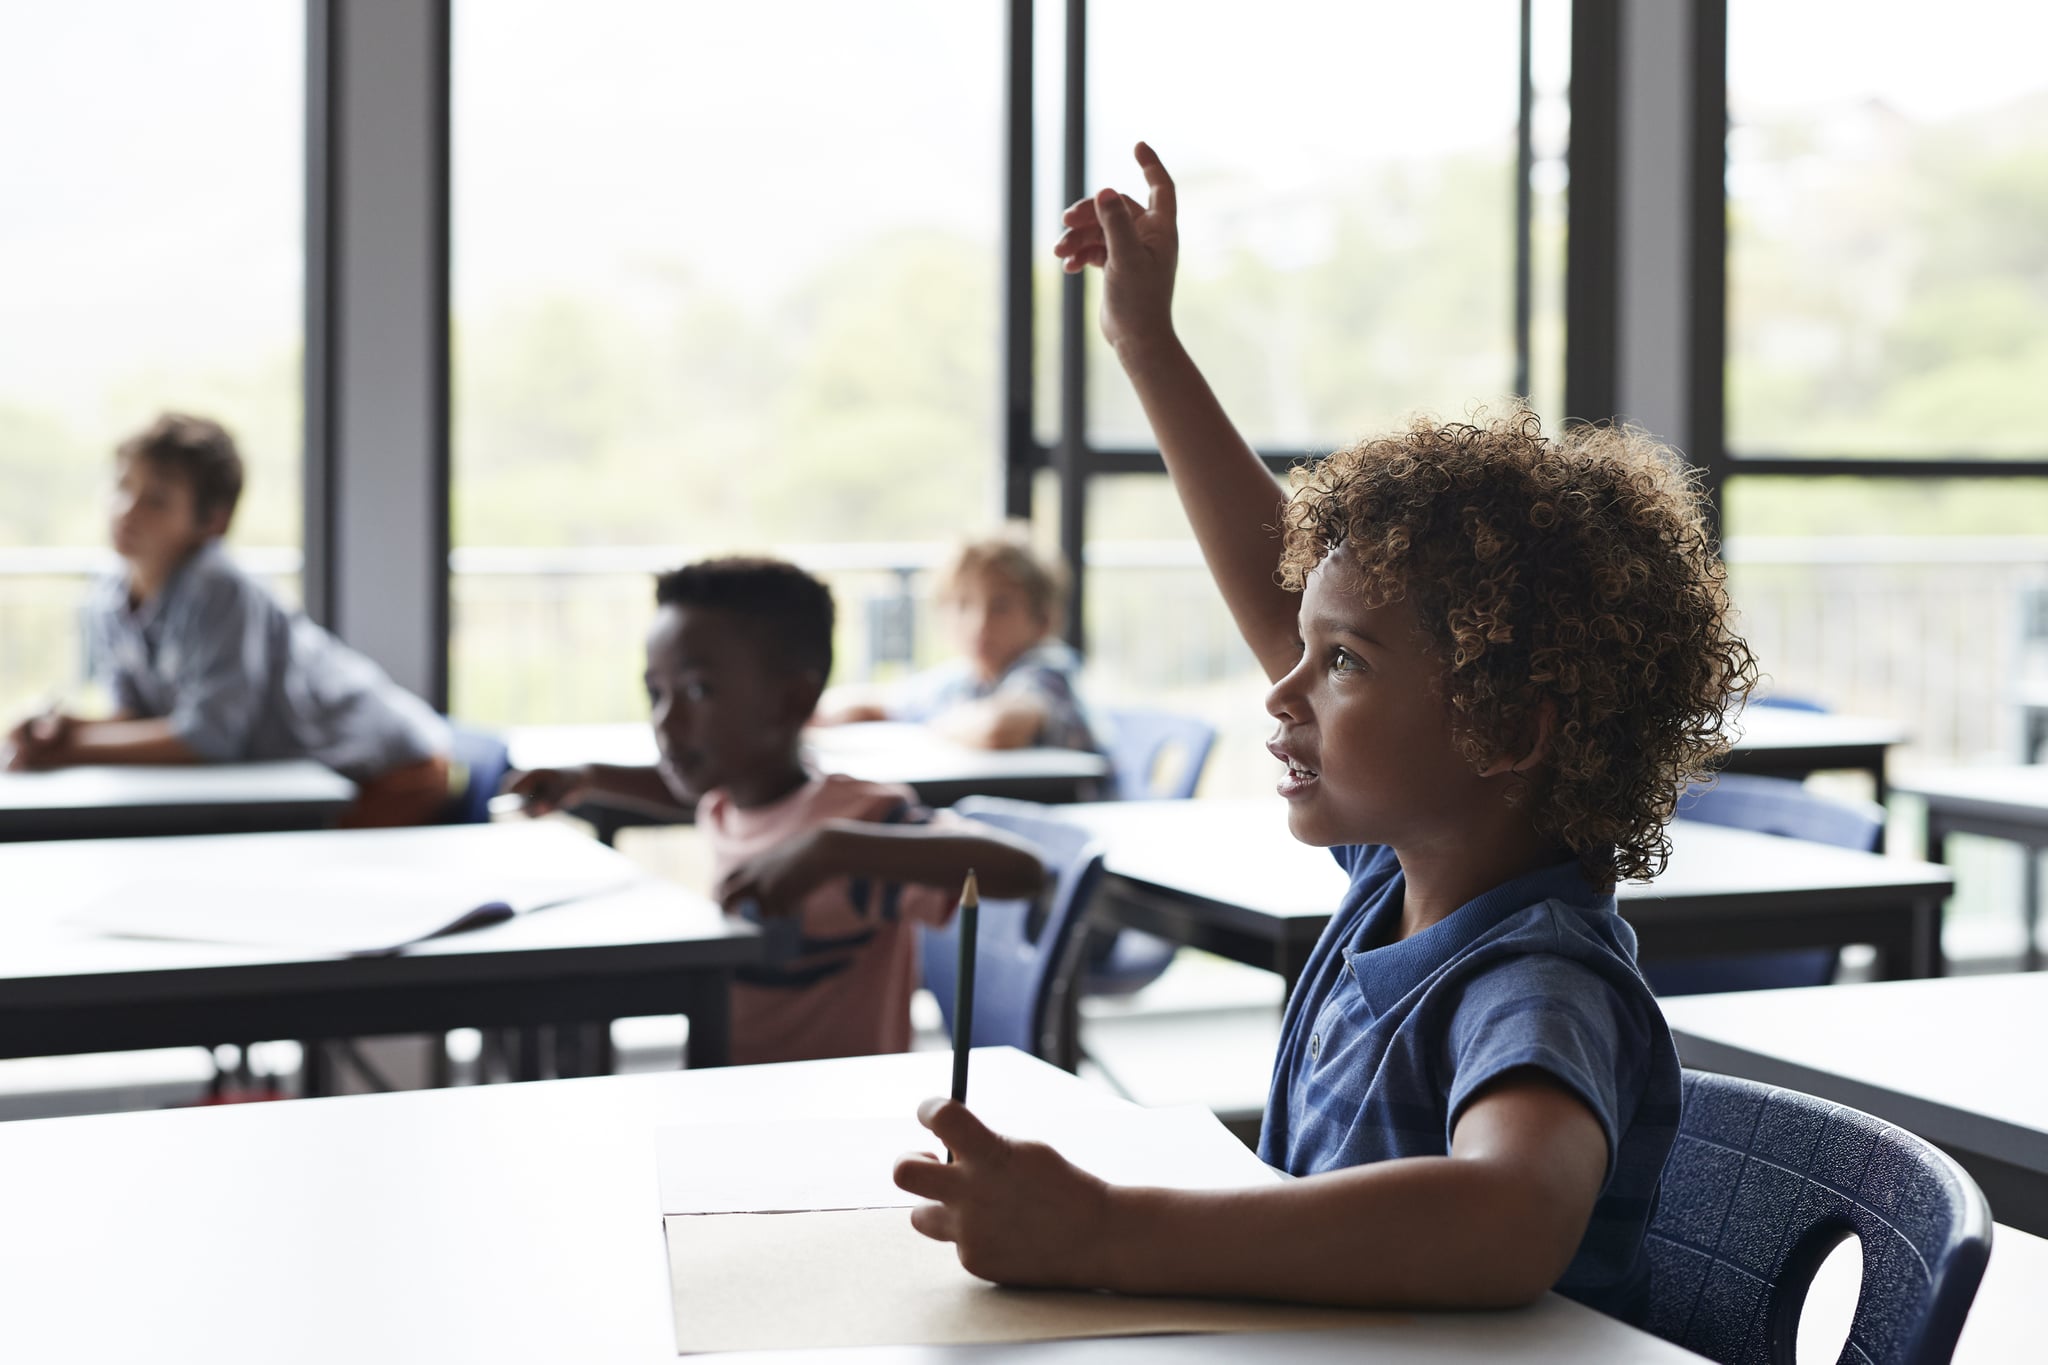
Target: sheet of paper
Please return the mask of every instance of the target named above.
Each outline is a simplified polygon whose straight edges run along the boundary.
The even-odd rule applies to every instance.
[[[500,884],[476,870],[437,874],[372,866],[352,869],[328,867],[296,874],[268,867],[245,873],[226,868],[206,876],[118,884],[91,897],[71,917],[75,923],[119,936],[281,946],[326,953],[381,954],[436,935],[492,924],[516,914],[593,895],[625,884],[616,872],[545,877],[521,876]]]
[[[901,1209],[790,1214],[674,1216],[665,1219],[680,1354],[721,1351],[1020,1342],[1078,1337],[1187,1333],[1312,1330],[1404,1321],[1397,1315],[1201,1299],[1137,1298],[1094,1293],[1002,1289],[974,1278],[960,1267],[953,1247],[918,1235]]]
[[[658,1128],[656,1138],[663,1214],[770,1213],[911,1206],[918,1201],[892,1184],[893,1165],[904,1152],[938,1150],[938,1143],[909,1113],[897,1118],[863,1118],[809,1122],[703,1123]],[[1280,1179],[1204,1108],[1126,1109],[1079,1113],[1009,1113],[992,1104],[981,1117],[992,1127],[1008,1136],[1046,1141],[1081,1168],[1113,1182],[1195,1189],[1232,1188],[1268,1183]]]

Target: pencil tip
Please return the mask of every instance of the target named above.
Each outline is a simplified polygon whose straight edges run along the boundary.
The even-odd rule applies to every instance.
[[[971,867],[967,873],[961,896],[961,905],[978,907],[978,885],[975,872]]]

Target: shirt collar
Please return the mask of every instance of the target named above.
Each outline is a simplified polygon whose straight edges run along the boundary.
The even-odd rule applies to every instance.
[[[1415,935],[1365,951],[1345,950],[1346,962],[1365,999],[1377,1015],[1383,1012],[1507,919],[1534,904],[1556,900],[1594,912],[1613,909],[1612,897],[1593,890],[1576,860],[1571,860],[1535,870],[1491,889]],[[1404,885],[1404,874],[1396,873],[1385,893],[1366,914],[1359,942],[1375,942],[1397,931],[1403,897],[1392,892]]]
[[[156,595],[138,606],[133,605],[128,576],[124,571],[119,580],[119,601],[124,615],[136,630],[146,631],[167,611],[170,604],[195,576],[193,570],[203,562],[222,554],[221,543],[216,537],[205,541],[173,569]]]

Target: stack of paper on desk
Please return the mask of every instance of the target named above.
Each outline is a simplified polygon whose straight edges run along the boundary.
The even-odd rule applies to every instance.
[[[679,1352],[1029,1341],[1088,1336],[1280,1330],[1359,1325],[1379,1315],[1278,1305],[996,1288],[961,1269],[952,1245],[927,1240],[910,1226],[907,1207],[918,1201],[894,1187],[890,1170],[902,1152],[935,1148],[930,1133],[908,1119],[689,1125],[657,1130],[657,1143]],[[986,1122],[1010,1135],[1048,1141],[1077,1165],[1112,1181],[1195,1189],[1246,1187],[1280,1180],[1204,1109],[1145,1110],[1134,1107],[1051,1114],[985,1114]]]
[[[103,932],[132,937],[269,945],[332,953],[383,955],[427,939],[501,922],[519,913],[589,896],[624,884],[614,877],[608,885],[570,877],[542,883],[523,881],[511,895],[491,896],[474,876],[422,879],[417,876],[362,869],[323,872],[317,878],[224,876],[215,880],[123,887],[81,907],[73,921]]]

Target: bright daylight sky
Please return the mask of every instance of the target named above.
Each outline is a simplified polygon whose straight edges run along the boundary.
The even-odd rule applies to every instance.
[[[824,259],[880,229],[924,222],[994,241],[1000,202],[1001,4],[996,0],[819,0],[712,4],[694,0],[457,0],[455,276],[462,310],[552,287],[631,291],[655,261],[684,259],[742,298],[772,295]],[[292,347],[300,324],[303,8],[290,0],[0,1],[0,400],[61,406],[91,398],[107,379],[166,356],[243,365]],[[1211,189],[1194,214],[1279,216],[1313,209],[1320,189],[1371,163],[1498,145],[1513,115],[1513,0],[1363,3],[1358,0],[1096,0],[1091,47],[1092,177],[1136,187],[1124,156],[1136,136],[1151,138],[1186,182]],[[2043,87],[2048,7],[1979,0],[1802,3],[1736,0],[1730,33],[1737,102],[1755,106],[1829,102],[1877,91],[1914,117],[1949,117]],[[1048,21],[1041,51],[1042,222],[1054,213],[1057,26]]]

